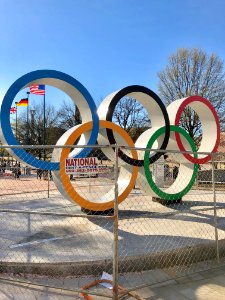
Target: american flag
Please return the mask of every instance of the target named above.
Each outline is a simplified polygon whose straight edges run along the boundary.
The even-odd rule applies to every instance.
[[[12,114],[16,113],[17,109],[16,107],[11,107],[10,112],[10,114]]]
[[[44,95],[45,93],[45,85],[41,85],[38,84],[30,86],[30,93],[38,95]]]

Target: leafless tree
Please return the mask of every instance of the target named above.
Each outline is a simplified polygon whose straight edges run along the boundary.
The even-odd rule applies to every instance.
[[[70,129],[72,127],[81,123],[81,116],[79,110],[76,105],[73,104],[75,103],[69,102],[63,101],[63,102],[58,112],[58,120],[61,127],[66,130]]]
[[[58,112],[54,107],[50,105],[46,105],[45,116],[45,128],[44,130],[43,108],[41,104],[34,104],[28,108],[28,124],[27,121],[27,114],[26,110],[21,111],[18,115],[18,123],[17,138],[21,144],[36,145],[43,145],[41,144],[51,145],[55,144],[59,138],[65,131],[65,130],[60,127],[58,121]],[[40,158],[43,156],[44,150],[40,149],[28,150]],[[50,150],[46,150],[46,154],[50,153],[53,150],[49,149]],[[43,140],[44,134],[45,129],[45,141]]]
[[[117,104],[113,113],[113,121],[127,131],[131,137],[132,137],[135,141],[138,137],[145,129],[150,127],[150,120],[146,111],[144,107],[135,99],[128,97],[124,97]]]
[[[178,51],[170,56],[168,63],[164,70],[158,73],[159,81],[159,94],[164,102],[168,104],[175,100],[192,95],[199,95],[209,100],[216,110],[220,119],[221,127],[224,128],[225,122],[225,118],[224,114],[225,110],[225,75],[223,66],[223,62],[216,54],[207,55],[202,49],[178,49]],[[192,109],[188,108],[184,111],[180,124],[181,126],[188,131],[191,137],[195,138],[195,140],[200,141],[201,133],[201,124],[198,116]]]

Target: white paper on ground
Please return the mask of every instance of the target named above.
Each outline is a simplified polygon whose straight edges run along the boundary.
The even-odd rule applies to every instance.
[[[111,280],[112,281],[113,280],[112,275],[107,273],[103,271],[103,273],[101,279],[102,281],[102,279]],[[113,288],[112,284],[108,283],[103,283],[105,282],[99,284],[101,284],[101,285],[109,289],[112,289]]]

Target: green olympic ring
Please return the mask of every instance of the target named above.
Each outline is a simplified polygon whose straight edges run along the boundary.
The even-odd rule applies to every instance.
[[[149,159],[150,149],[152,149],[153,144],[160,135],[165,134],[166,127],[162,127],[156,131],[152,136],[148,142],[147,146],[148,150],[145,151],[144,160],[144,169],[146,178],[153,192],[161,198],[165,200],[179,200],[190,190],[194,183],[197,176],[198,170],[198,164],[193,164],[192,169],[187,166],[191,163],[187,161],[186,165],[182,163],[179,169],[178,176],[173,184],[168,189],[164,191],[159,188],[156,184],[153,179],[152,173],[149,169]],[[194,142],[185,130],[177,126],[171,125],[169,130],[172,132],[177,132],[181,134],[187,141],[190,144],[192,152],[194,152],[194,158],[197,158],[197,150]],[[180,187],[180,191],[176,193],[171,193],[166,191],[171,191],[174,184],[176,184],[176,189]],[[181,174],[182,170],[187,173],[187,176],[184,176]],[[181,175],[183,180],[183,185],[179,181]],[[185,180],[190,182],[186,183]]]

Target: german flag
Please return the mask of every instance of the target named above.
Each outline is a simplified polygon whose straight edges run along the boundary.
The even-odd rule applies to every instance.
[[[17,106],[28,106],[28,98],[23,98],[25,99],[21,99],[16,105]]]

